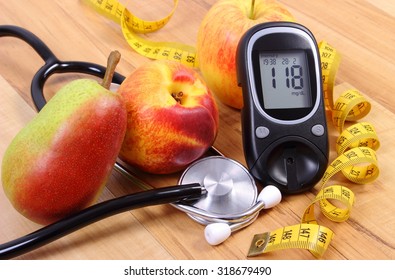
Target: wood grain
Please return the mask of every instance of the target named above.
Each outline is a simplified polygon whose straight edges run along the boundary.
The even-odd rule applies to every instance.
[[[393,237],[395,232],[393,175],[395,107],[395,88],[393,83],[395,70],[395,5],[390,1],[383,0],[313,1],[282,0],[299,22],[307,26],[315,35],[318,41],[325,39],[343,55],[336,81],[336,94],[351,86],[356,87],[367,96],[373,105],[371,113],[364,119],[374,125],[380,137],[381,147],[378,154],[381,175],[374,183],[359,186],[347,182],[339,175],[333,180],[346,184],[356,193],[357,200],[349,220],[344,223],[333,223],[318,214],[318,222],[334,230],[336,235],[323,259],[395,259],[395,243]],[[298,223],[304,211],[319,190],[314,189],[307,193],[285,197],[280,205],[262,213],[253,225],[233,235],[224,244],[213,247],[207,244],[203,236],[203,227],[169,205],[155,206],[123,213],[96,223],[19,258],[24,259],[245,259],[251,239],[254,234]],[[38,2],[33,0],[11,1],[0,0],[0,25],[11,24],[26,28],[41,38],[60,59],[89,61],[104,65],[111,50],[118,49],[123,55],[116,71],[126,75],[148,60],[132,51],[123,38],[119,26],[95,13],[80,1],[42,0]],[[16,38],[0,38],[0,133],[0,155],[2,155],[12,137],[35,115],[30,94],[30,81],[36,71],[43,63],[30,47]],[[194,1],[181,1],[173,18],[165,28],[156,33],[145,35],[149,40],[182,42],[195,45],[199,24],[215,0]],[[240,112],[219,103],[220,113],[220,129],[215,146],[229,157],[245,163],[241,143]],[[0,244],[35,230],[40,226],[27,220],[14,209],[0,188]],[[130,1],[130,9],[148,19],[158,19],[171,10],[173,1],[148,0],[144,1]],[[100,200],[105,200],[141,190],[114,171]],[[253,259],[314,259],[308,251],[293,249],[273,252]],[[45,90],[46,97],[50,97],[65,83],[83,75],[66,74],[51,77]],[[140,177],[157,187],[177,183],[178,175],[162,176],[139,173]],[[339,135],[330,124],[332,142]],[[331,150],[331,159],[335,156]]]

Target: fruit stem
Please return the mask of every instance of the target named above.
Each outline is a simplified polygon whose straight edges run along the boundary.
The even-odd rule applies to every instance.
[[[181,104],[181,101],[183,96],[183,92],[181,91],[177,93],[171,93],[171,96],[175,99],[177,103]]]
[[[121,55],[117,50],[113,51],[112,51],[109,56],[107,62],[107,67],[103,80],[101,84],[104,88],[109,89],[112,81],[113,76],[115,72],[115,69],[119,61],[120,61]]]
[[[255,0],[252,0],[251,3],[251,7],[249,17],[250,19],[254,19],[254,12]]]

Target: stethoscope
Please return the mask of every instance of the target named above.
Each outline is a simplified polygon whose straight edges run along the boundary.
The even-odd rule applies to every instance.
[[[258,194],[257,187],[253,178],[245,167],[232,159],[220,155],[207,157],[197,160],[184,170],[176,186],[154,189],[124,196],[101,202],[87,208],[76,214],[56,222],[27,235],[0,245],[0,259],[9,259],[28,252],[51,242],[90,224],[110,216],[142,207],[169,203],[176,208],[185,212],[194,220],[206,226],[205,231],[205,238],[210,245],[217,245],[223,242],[235,231],[250,225],[258,216],[260,210],[271,208],[281,201],[281,193],[275,186],[267,186]],[[32,33],[20,27],[3,25],[0,29],[0,37],[9,36],[16,37],[25,41],[41,56],[45,63],[33,77],[31,85],[31,95],[38,112],[46,103],[43,90],[46,81],[53,73],[69,73],[74,72],[88,74],[103,78],[106,67],[93,63],[76,61],[60,61],[52,52],[39,38]],[[117,162],[113,168],[127,177],[133,176],[122,163]],[[115,72],[112,82],[117,85],[121,84],[125,77]]]

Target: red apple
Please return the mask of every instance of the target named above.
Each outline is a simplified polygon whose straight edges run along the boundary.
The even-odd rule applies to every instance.
[[[294,21],[293,17],[287,9],[275,1],[271,0],[220,0],[212,6],[201,23],[198,34],[197,51],[198,62],[202,74],[207,84],[214,94],[224,103],[239,110],[243,105],[241,88],[238,87],[236,73],[236,49],[241,37],[249,28],[260,23],[272,21]]]
[[[167,61],[151,61],[135,70],[121,85],[117,92],[124,98],[128,113],[127,131],[119,157],[126,162],[146,172],[158,174],[166,174],[179,171],[204,154],[213,143],[217,135],[219,116],[215,100],[205,83],[195,70],[177,62]]]

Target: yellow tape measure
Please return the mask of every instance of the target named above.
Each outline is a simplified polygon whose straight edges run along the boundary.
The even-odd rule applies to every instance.
[[[92,7],[99,13],[117,23],[121,26],[124,37],[130,46],[138,53],[146,57],[153,59],[162,59],[178,61],[191,67],[197,67],[196,51],[195,47],[188,45],[175,42],[156,42],[144,39],[136,33],[147,33],[156,31],[166,25],[173,15],[178,5],[178,0],[174,0],[174,4],[173,8],[169,14],[163,18],[156,21],[147,21],[137,17],[131,13],[128,9],[116,0],[83,0]]]
[[[380,144],[373,126],[368,123],[358,123],[344,130],[345,121],[356,121],[368,114],[371,107],[370,103],[355,89],[346,90],[334,103],[333,93],[335,79],[341,58],[338,52],[326,42],[319,42],[325,104],[327,111],[332,113],[332,119],[335,127],[341,134],[336,142],[336,149],[338,156],[328,167],[319,185],[321,189],[315,198],[306,209],[302,217],[300,224],[284,227],[273,231],[255,235],[251,244],[248,256],[254,256],[272,251],[281,249],[294,248],[308,249],[315,257],[321,257],[327,249],[334,235],[332,230],[317,223],[314,212],[315,204],[319,203],[322,213],[332,221],[342,222],[348,219],[355,200],[355,195],[351,190],[344,186],[339,185],[325,186],[329,179],[340,171],[352,182],[362,184],[371,182],[378,177],[379,171],[375,151],[379,148]],[[164,59],[177,61],[192,67],[198,67],[196,57],[196,49],[188,45],[172,42],[155,42],[147,40],[136,34],[153,32],[163,27],[172,17],[178,4],[178,0],[174,0],[173,8],[168,15],[158,21],[146,21],[139,18],[134,15],[116,0],[83,0],[98,12],[117,23],[121,26],[123,35],[128,43],[137,53],[152,59]],[[337,207],[330,201],[338,201],[344,208]]]
[[[308,249],[316,258],[322,257],[329,245],[334,235],[332,230],[317,223],[315,216],[315,203],[319,203],[321,211],[328,219],[337,222],[342,222],[348,219],[355,200],[355,194],[348,188],[341,185],[331,185],[333,186],[322,187],[315,198],[306,209],[304,213],[300,224],[278,229],[274,231],[255,235],[252,241],[248,254],[249,257],[276,250],[292,248]],[[365,147],[354,148],[336,158],[328,167],[321,182],[321,187],[333,176],[341,170],[347,178],[356,183],[368,183],[377,178],[379,171],[375,152],[371,148]],[[331,203],[330,200],[340,202],[344,209]],[[359,163],[367,164],[368,165],[358,166]]]
[[[369,113],[371,108],[371,104],[367,101],[359,91],[355,89],[351,89],[344,92],[337,100],[332,111],[332,119],[335,126],[341,134],[345,121],[355,121],[365,116]]]
[[[318,194],[306,209],[299,224],[278,229],[274,231],[255,235],[250,246],[248,256],[254,256],[276,250],[291,248],[300,248],[308,249],[315,257],[321,257],[328,247],[334,235],[332,230],[317,223],[314,212],[315,204],[319,203],[321,211],[328,219],[337,222],[343,222],[349,218],[355,199],[354,193],[347,187],[340,185],[325,186],[329,179],[340,171],[349,180],[358,184],[370,183],[378,177],[379,171],[375,150],[379,148],[380,144],[377,135],[373,126],[367,122],[357,123],[344,130],[345,121],[356,121],[365,116],[370,110],[370,103],[355,89],[347,90],[333,103],[333,91],[335,75],[340,64],[340,57],[337,51],[325,42],[321,42],[319,46],[321,55],[323,82],[326,108],[333,113],[332,118],[335,127],[341,133],[336,142],[336,149],[338,156],[328,167],[319,184],[321,188]],[[336,201],[341,204],[343,208],[334,205],[331,201]]]
[[[265,253],[282,249],[292,249],[290,248],[306,249],[310,250],[316,257],[322,256],[328,247],[333,235],[333,232],[327,228],[316,224],[301,224],[280,228],[274,231],[255,235],[252,242],[248,255],[250,257]]]
[[[322,74],[323,82],[322,80],[324,96],[326,108],[329,110],[333,110],[334,106],[333,99],[333,92],[335,79],[339,66],[341,58],[340,54],[331,46],[325,41],[321,41],[318,46],[320,51],[321,64]]]

